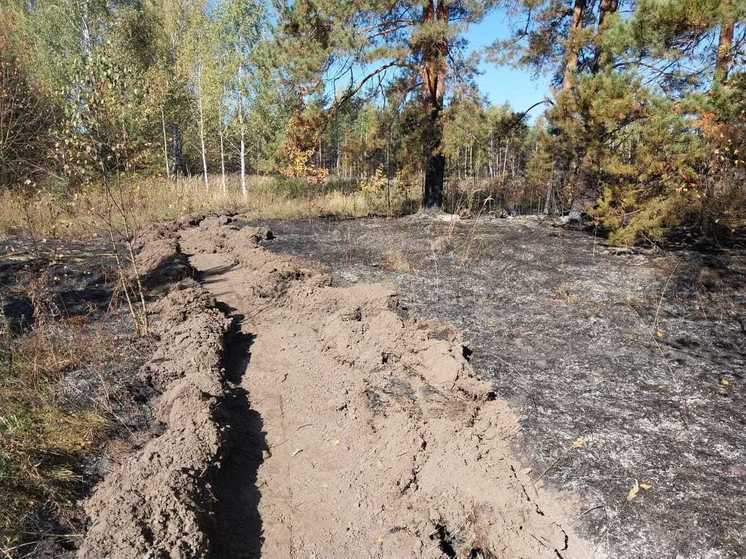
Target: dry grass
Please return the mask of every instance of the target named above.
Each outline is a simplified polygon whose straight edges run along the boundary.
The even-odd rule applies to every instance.
[[[564,283],[554,289],[553,292],[554,296],[558,299],[569,305],[577,305],[580,301],[579,297],[576,294],[572,292],[572,285]]]
[[[119,336],[91,316],[60,317],[48,292],[47,273],[31,273],[27,281],[16,278],[35,304],[35,328],[17,337],[0,323],[0,529],[0,557],[27,553],[38,529],[37,511],[52,509],[57,520],[71,518],[87,482],[83,468],[100,452],[121,423],[118,381],[105,371],[132,358]],[[252,218],[296,218],[326,215],[358,217],[372,215],[398,215],[415,206],[420,193],[401,188],[384,192],[363,192],[357,182],[334,180],[318,185],[304,180],[251,176],[247,197],[242,197],[237,176],[230,176],[224,191],[219,177],[214,177],[207,193],[200,177],[173,182],[158,178],[122,178],[69,193],[48,188],[31,193],[0,191],[0,233],[28,235],[37,240],[53,237],[75,239],[101,233],[134,233],[152,223],[194,213],[230,210]],[[409,266],[400,256],[392,255],[392,264],[397,267]]]
[[[10,191],[0,192],[0,232],[10,233],[21,232],[41,237],[79,237],[99,231],[112,213],[112,200],[125,209],[125,213],[133,219],[133,230],[151,223],[174,218],[191,213],[229,210],[241,213],[250,218],[296,218],[324,216],[362,217],[372,215],[400,215],[416,209],[420,191],[414,187],[396,187],[388,194],[363,192],[355,182],[331,179],[320,185],[303,180],[278,177],[250,176],[248,182],[248,193],[245,198],[241,195],[238,176],[232,175],[227,178],[225,191],[218,176],[211,177],[209,191],[205,190],[201,177],[194,177],[173,182],[159,177],[137,177],[113,179],[108,185],[112,196],[108,198],[102,185],[93,185],[71,193],[42,190],[30,194]]]
[[[403,273],[408,273],[412,272],[413,268],[408,259],[405,253],[398,249],[390,250],[385,252],[382,259],[382,265],[385,270]]]
[[[95,455],[114,420],[102,404],[92,397],[72,397],[63,387],[65,377],[87,382],[73,371],[90,371],[99,364],[118,359],[114,355],[118,342],[112,334],[88,324],[85,318],[75,317],[61,320],[38,320],[33,330],[19,337],[12,337],[7,328],[0,329],[0,503],[0,555],[9,556],[15,547],[34,539],[34,513],[43,505],[56,511],[56,517],[61,520],[75,511],[77,502],[85,487],[83,468],[89,458]]]

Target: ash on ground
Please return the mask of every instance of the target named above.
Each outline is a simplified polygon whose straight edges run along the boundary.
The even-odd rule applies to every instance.
[[[493,381],[499,397],[508,399],[521,413],[525,444],[521,450],[537,481],[580,492],[588,508],[577,521],[591,539],[611,557],[745,557],[746,548],[746,252],[742,250],[680,251],[648,254],[608,247],[589,234],[557,228],[536,218],[445,223],[416,217],[403,219],[263,221],[278,237],[266,245],[273,250],[318,260],[332,269],[336,284],[394,280],[404,302],[419,318],[445,320],[463,330],[473,353],[471,359],[476,371]]]

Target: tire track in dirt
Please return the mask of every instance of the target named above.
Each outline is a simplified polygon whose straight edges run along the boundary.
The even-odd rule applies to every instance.
[[[488,384],[473,377],[457,333],[445,325],[418,322],[401,316],[394,291],[386,285],[330,286],[330,275],[319,268],[267,253],[256,244],[268,235],[260,230],[239,227],[228,218],[210,218],[178,235],[194,266],[202,272],[204,286],[239,317],[242,335],[252,336],[251,357],[243,373],[234,376],[260,420],[267,446],[255,475],[247,465],[222,469],[223,485],[231,490],[218,496],[215,532],[232,547],[215,542],[216,557],[511,557],[589,557],[590,549],[572,532],[574,501],[533,485],[510,449],[518,432],[517,422],[505,403],[495,399]],[[252,505],[230,497],[229,493],[252,493],[258,495],[256,526],[261,530],[259,541],[247,542],[245,526],[236,525],[243,507]],[[247,434],[245,447],[264,443]]]

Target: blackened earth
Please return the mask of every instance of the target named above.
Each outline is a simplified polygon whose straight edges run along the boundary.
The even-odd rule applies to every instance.
[[[596,544],[600,556],[645,558],[676,557],[746,557],[746,251],[738,250],[687,251],[644,253],[611,248],[587,233],[562,229],[536,218],[450,222],[412,217],[403,219],[263,221],[278,237],[266,245],[273,250],[318,260],[330,267],[338,284],[392,280],[398,285],[403,303],[419,318],[446,320],[463,330],[469,342],[475,369],[494,382],[499,397],[507,399],[521,412],[523,433],[520,448],[537,481],[581,494],[585,510],[577,522]]]

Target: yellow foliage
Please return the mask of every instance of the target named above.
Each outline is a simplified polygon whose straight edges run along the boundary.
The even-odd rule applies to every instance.
[[[382,167],[378,167],[375,171],[374,174],[365,178],[361,182],[361,191],[366,194],[377,194],[383,191],[388,181]]]
[[[286,125],[284,139],[277,152],[277,171],[282,175],[288,177],[302,177],[308,179],[311,183],[319,184],[326,180],[329,174],[327,170],[314,165],[311,160],[317,146],[320,133],[323,129],[325,116],[319,112],[308,109],[304,111],[297,111],[289,119]]]
[[[283,161],[278,170],[284,177],[302,177],[307,179],[314,184],[319,184],[328,178],[329,173],[326,169],[315,166],[310,161],[314,151],[313,149],[307,150],[303,150],[294,144],[287,144],[282,146],[282,156],[281,161]]]

